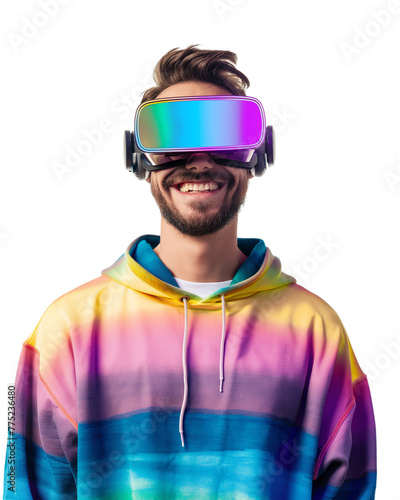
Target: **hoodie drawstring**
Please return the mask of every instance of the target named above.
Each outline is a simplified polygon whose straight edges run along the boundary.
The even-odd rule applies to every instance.
[[[184,322],[184,330],[182,352],[183,378],[184,384],[184,394],[181,409],[179,423],[179,430],[181,437],[182,447],[185,447],[184,440],[183,420],[187,402],[188,390],[187,364],[187,345],[188,323],[188,314],[187,297],[182,297],[182,301],[184,302],[184,311],[185,317]]]
[[[183,421],[187,403],[188,391],[187,354],[188,326],[188,297],[182,297],[181,299],[184,304],[184,330],[182,352],[183,378],[184,386],[184,392],[179,421],[179,431],[181,438],[182,447],[185,447],[184,436]],[[226,319],[225,298],[224,294],[221,294],[222,312],[222,328],[220,350],[219,377],[219,391],[223,393],[224,371],[225,340],[226,332]]]
[[[224,365],[225,343],[225,336],[226,332],[225,323],[225,298],[224,294],[221,295],[222,309],[222,332],[221,336],[220,357],[220,365],[219,369],[220,375],[219,379],[220,381],[220,387],[219,389],[221,393],[223,392],[224,370]]]

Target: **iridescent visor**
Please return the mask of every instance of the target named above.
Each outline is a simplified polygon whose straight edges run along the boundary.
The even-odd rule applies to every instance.
[[[262,145],[265,139],[265,114],[261,103],[256,98],[237,96],[204,96],[200,97],[189,97],[171,98],[146,102],[138,108],[135,120],[135,139],[138,147],[154,165],[180,158],[187,157],[188,153],[207,151],[215,158],[236,159],[243,162],[249,161],[255,150]]]

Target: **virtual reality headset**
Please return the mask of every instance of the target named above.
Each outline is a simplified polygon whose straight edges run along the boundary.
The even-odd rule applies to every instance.
[[[252,170],[257,177],[264,173],[266,166],[274,164],[274,134],[272,126],[266,126],[264,109],[260,101],[251,97],[218,95],[220,96],[196,96],[169,98],[147,101],[139,106],[135,115],[134,132],[125,131],[124,143],[126,168],[134,173],[140,178],[145,178],[147,172],[176,167],[184,166],[193,154],[204,152],[211,156],[214,162],[221,165]]]

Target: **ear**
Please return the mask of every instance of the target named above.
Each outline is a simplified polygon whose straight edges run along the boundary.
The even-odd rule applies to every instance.
[[[248,170],[247,171],[248,179],[250,179],[254,177],[255,175],[255,169],[254,167]]]

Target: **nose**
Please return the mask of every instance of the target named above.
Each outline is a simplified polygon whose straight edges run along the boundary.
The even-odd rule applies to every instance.
[[[202,152],[198,152],[192,154],[188,159],[185,166],[188,169],[202,171],[210,169],[214,166],[212,158],[208,153]]]

